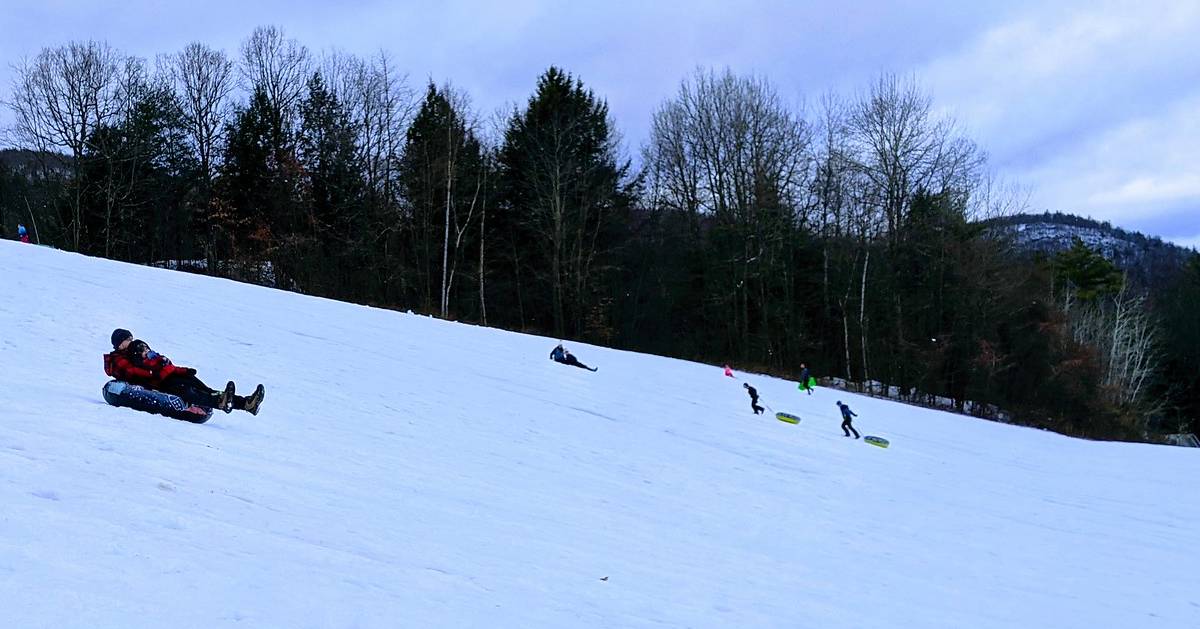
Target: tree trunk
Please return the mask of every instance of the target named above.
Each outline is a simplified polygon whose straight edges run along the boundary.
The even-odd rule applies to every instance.
[[[444,222],[444,230],[440,308],[440,317],[447,318],[448,284],[448,257],[452,195],[454,158],[453,160],[452,136],[453,124],[451,121],[447,126],[447,155],[446,188]]]
[[[847,309],[848,303],[844,298],[840,303],[843,316],[843,321],[844,343],[846,367],[846,379],[848,384],[852,380],[851,361],[850,340]]]
[[[860,308],[859,319],[861,340],[863,380],[865,384],[870,382],[868,366],[868,335],[867,324],[865,316],[865,304],[866,284],[869,261],[870,248],[868,246],[866,250],[862,275],[860,298]]]
[[[479,287],[479,296],[481,312],[481,322],[483,326],[487,327],[487,315],[485,295],[485,248],[486,226],[486,199],[481,207],[480,243],[479,250],[479,271],[478,275]]]

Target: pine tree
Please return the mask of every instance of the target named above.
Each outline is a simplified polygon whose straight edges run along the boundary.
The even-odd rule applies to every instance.
[[[250,263],[252,270],[265,261],[274,262],[275,283],[288,282],[286,277],[296,262],[297,241],[307,235],[307,210],[302,194],[302,169],[295,154],[294,139],[289,130],[278,125],[279,118],[263,90],[255,89],[248,106],[238,111],[232,124],[226,131],[227,141],[224,161],[210,215],[210,222],[223,236],[214,253]]]
[[[308,290],[320,291],[324,294],[345,295],[353,291],[355,270],[361,270],[369,227],[364,211],[364,185],[355,142],[355,133],[346,110],[335,94],[330,91],[319,73],[314,73],[308,83],[308,95],[300,104],[300,127],[297,140],[297,152],[305,185],[304,206],[299,212],[307,211],[302,224],[296,225],[294,235],[299,257],[294,272],[303,276]]]
[[[1164,341],[1163,373],[1166,377],[1154,393],[1162,398],[1170,401],[1169,418],[1170,424],[1161,427],[1166,432],[1185,432],[1200,433],[1200,318],[1197,314],[1197,306],[1200,302],[1200,255],[1194,253],[1175,283],[1162,296],[1160,302],[1163,317]]]
[[[1089,302],[1118,293],[1124,284],[1124,280],[1121,270],[1105,257],[1089,248],[1081,239],[1075,237],[1071,249],[1057,255],[1054,261],[1056,279],[1065,283],[1065,288],[1081,301]]]
[[[553,66],[538,79],[537,89],[523,110],[512,113],[499,155],[501,211],[494,222],[507,241],[501,248],[514,273],[508,279],[518,301],[508,305],[522,313],[521,324],[554,331],[558,336],[582,333],[585,320],[607,321],[600,290],[616,273],[613,251],[621,240],[637,185],[629,180],[629,164],[618,160],[615,135],[608,120],[608,106],[575,78]]]
[[[398,176],[409,211],[407,229],[412,241],[411,249],[417,300],[424,311],[438,310],[446,317],[457,262],[479,237],[478,230],[470,227],[479,220],[487,192],[488,167],[484,149],[468,122],[463,99],[447,87],[440,89],[431,82],[427,87],[425,97],[407,133],[404,155],[400,162]]]

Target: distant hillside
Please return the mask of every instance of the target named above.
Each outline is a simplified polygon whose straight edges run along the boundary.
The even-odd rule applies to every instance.
[[[12,172],[21,173],[29,176],[44,165],[55,173],[64,176],[69,175],[72,160],[70,156],[54,152],[38,152],[21,149],[0,149],[0,172],[6,169]]]
[[[1151,288],[1161,286],[1178,272],[1186,261],[1196,252],[1151,236],[1114,227],[1109,223],[1062,213],[1020,214],[988,220],[984,223],[994,235],[1011,239],[1014,246],[1033,255],[1042,254],[1050,256],[1070,248],[1074,239],[1079,239],[1126,271],[1134,285]]]

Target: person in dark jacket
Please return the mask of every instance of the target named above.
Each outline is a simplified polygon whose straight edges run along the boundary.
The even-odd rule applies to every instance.
[[[750,396],[752,409],[756,415],[761,414],[765,409],[757,404],[759,397],[756,389],[748,383],[744,383],[744,387]]]
[[[799,381],[799,388],[806,391],[810,396],[812,393],[812,388],[809,383],[810,379],[810,372],[806,365],[802,363],[801,365],[802,369]]]
[[[837,405],[843,417],[843,421],[841,425],[846,437],[850,437],[852,431],[855,439],[860,438],[860,435],[852,425],[852,417],[857,416],[848,406],[837,400]]]
[[[576,357],[563,347],[561,343],[550,353],[550,358],[556,362],[568,365],[583,368],[595,372],[598,368],[592,368],[578,361]]]
[[[150,389],[178,396],[186,402],[208,408],[220,409],[227,413],[237,410],[244,410],[256,416],[265,393],[263,385],[259,384],[254,393],[246,397],[236,395],[234,382],[230,381],[222,392],[209,387],[197,377],[195,369],[174,365],[170,359],[153,351],[144,341],[134,339],[129,330],[117,329],[110,335],[114,351],[104,356],[105,372],[113,378]]]

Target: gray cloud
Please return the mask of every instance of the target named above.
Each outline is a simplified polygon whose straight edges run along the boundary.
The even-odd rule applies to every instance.
[[[175,51],[194,39],[233,52],[256,25],[275,23],[316,51],[336,48],[361,55],[387,49],[417,88],[427,78],[451,81],[469,93],[483,114],[527,99],[537,76],[551,63],[567,68],[608,101],[633,153],[644,139],[651,113],[696,66],[726,66],[771,77],[783,95],[798,102],[829,90],[853,93],[882,71],[913,73],[931,90],[939,107],[952,114],[989,154],[1000,175],[1031,186],[1033,208],[1082,213],[1181,242],[1200,243],[1200,186],[1193,163],[1200,137],[1195,117],[1200,100],[1200,4],[1151,0],[1139,2],[1071,2],[918,0],[902,3],[879,0],[825,4],[754,0],[739,2],[565,2],[510,0],[504,3],[280,0],[171,3],[149,0],[117,3],[53,0],[34,6],[7,9],[0,18],[0,99],[4,98],[12,79],[9,63],[72,39],[103,39],[126,52],[148,58]]]
[[[1200,242],[1200,172],[1195,163],[1200,145],[1200,63],[1200,3],[1150,2],[1101,2],[1033,9],[988,29],[962,49],[938,59],[917,72],[926,78],[941,104],[951,108],[993,154],[993,164],[1002,174],[1032,186],[1034,207],[1089,215],[1186,244]]]

